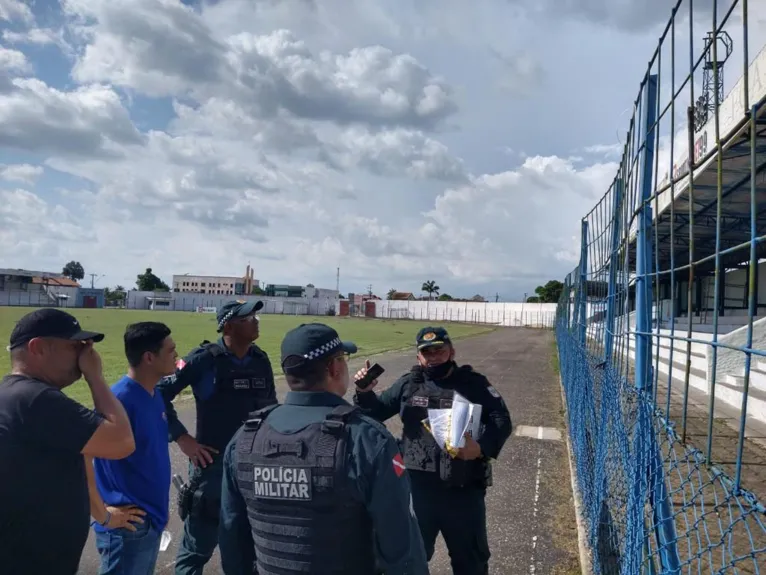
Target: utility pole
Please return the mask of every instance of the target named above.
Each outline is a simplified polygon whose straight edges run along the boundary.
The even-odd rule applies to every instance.
[[[372,294],[373,296],[372,291],[372,284],[369,284],[368,287],[368,294],[371,298]]]
[[[94,273],[90,273],[92,274],[88,274],[91,278],[91,289],[94,289],[95,279],[98,275],[99,279],[104,276]]]
[[[336,290],[339,294],[339,285],[340,269],[341,268],[337,267],[336,276]]]
[[[499,300],[499,293],[496,293],[495,299],[495,303],[497,303]]]

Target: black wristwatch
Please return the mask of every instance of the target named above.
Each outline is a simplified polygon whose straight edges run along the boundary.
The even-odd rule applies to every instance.
[[[106,510],[106,514],[105,518],[103,522],[99,522],[99,524],[103,526],[107,526],[112,516],[110,511],[108,510]]]

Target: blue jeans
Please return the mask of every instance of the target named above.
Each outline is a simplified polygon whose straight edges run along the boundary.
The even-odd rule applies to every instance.
[[[144,524],[133,524],[136,528],[135,532],[123,528],[104,531],[96,531],[96,545],[101,561],[99,575],[153,575],[158,555],[161,538],[161,531],[157,531],[152,525],[148,517],[144,516]]]

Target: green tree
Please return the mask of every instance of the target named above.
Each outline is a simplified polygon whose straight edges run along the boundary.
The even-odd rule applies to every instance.
[[[113,289],[107,288],[109,287],[104,288],[104,295],[107,305],[111,305],[115,306],[120,305],[124,302],[126,295],[126,291],[124,287],[120,285],[116,285]]]
[[[433,299],[432,298],[434,294],[439,294],[440,287],[436,283],[434,280],[428,280],[421,285],[421,290],[429,294],[429,299]]]
[[[395,288],[391,288],[387,293],[387,300],[392,300],[397,291]]]
[[[82,280],[85,274],[83,266],[77,261],[70,261],[63,267],[62,271],[62,275],[71,279],[75,281]]]
[[[261,288],[258,286],[253,286],[251,292],[252,295],[257,295],[261,296],[265,295],[265,291]]]
[[[557,280],[550,280],[545,285],[539,286],[535,289],[536,297],[534,296],[527,298],[527,303],[558,303],[564,288],[564,284]]]
[[[443,293],[437,298],[440,301],[451,301],[454,299],[449,294]]]
[[[159,278],[159,277],[152,273],[152,268],[146,268],[145,274],[138,274],[136,284],[139,291],[170,291],[168,285]]]

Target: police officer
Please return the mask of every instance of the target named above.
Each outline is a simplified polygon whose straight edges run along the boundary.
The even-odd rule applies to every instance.
[[[366,414],[382,422],[399,413],[403,424],[403,433],[400,443],[405,465],[410,473],[414,505],[429,561],[433,555],[436,537],[441,532],[449,552],[454,575],[482,575],[487,573],[490,554],[487,538],[485,496],[487,487],[491,485],[491,460],[497,458],[512,429],[509,412],[500,394],[484,376],[475,371],[468,365],[458,366],[455,360],[455,350],[446,330],[440,327],[426,327],[418,333],[416,339],[418,364],[379,396],[372,391],[377,381],[356,392],[354,403],[363,408]],[[455,458],[440,448],[422,422],[428,417],[427,409],[442,409],[451,407],[455,391],[469,401],[482,406],[481,422],[482,431],[477,441],[467,436],[464,447],[457,450]],[[356,373],[355,379],[360,379],[366,372],[366,367]]]
[[[262,301],[238,301],[229,301],[219,309],[217,315],[217,331],[223,335],[216,343],[203,342],[185,358],[185,365],[172,377],[162,381],[157,387],[165,402],[170,437],[190,460],[188,485],[182,490],[179,499],[179,511],[184,521],[184,535],[179,547],[176,563],[176,575],[200,575],[217,546],[222,472],[222,453],[236,431],[248,417],[248,413],[277,402],[273,373],[267,354],[253,343],[259,335],[259,322],[255,313],[263,307]],[[192,390],[196,406],[196,434],[192,437],[180,421],[171,401],[184,389],[190,386]]]
[[[342,342],[334,329],[321,323],[303,324],[287,333],[281,345],[282,366],[290,389],[283,405],[268,407],[252,414],[225,451],[221,511],[220,552],[225,575],[328,573],[339,575],[370,575],[381,572],[390,575],[428,574],[428,565],[413,508],[409,481],[395,440],[383,425],[369,418],[343,399],[350,382],[346,355],[358,351],[354,343]]]

